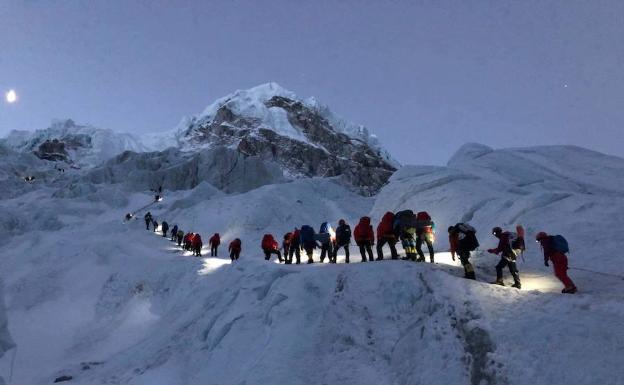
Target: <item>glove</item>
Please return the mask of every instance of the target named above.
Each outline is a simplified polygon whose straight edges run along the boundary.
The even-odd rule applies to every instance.
[[[495,249],[488,249],[487,252],[489,253],[496,254],[495,251]]]
[[[544,260],[544,265],[547,267],[549,267],[549,264],[547,260],[545,262]]]

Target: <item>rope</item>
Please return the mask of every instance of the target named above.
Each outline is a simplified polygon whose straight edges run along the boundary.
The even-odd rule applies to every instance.
[[[598,271],[595,271],[587,269],[575,267],[569,267],[569,269],[583,271],[592,273],[616,277],[621,279],[624,280],[624,276],[616,274],[611,273],[607,273]]]

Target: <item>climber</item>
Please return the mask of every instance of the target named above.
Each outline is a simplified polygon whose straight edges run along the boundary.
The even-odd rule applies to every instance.
[[[416,232],[416,216],[412,210],[403,210],[395,214],[395,218],[393,224],[393,230],[395,234],[401,241],[402,246],[405,252],[405,256],[401,260],[406,260],[417,261],[416,240],[415,241]]]
[[[336,230],[336,238],[334,250],[334,262],[338,261],[337,260],[337,253],[340,248],[344,248],[345,254],[345,263],[350,263],[350,256],[349,247],[351,240],[351,229],[344,219],[340,219],[339,224]]]
[[[177,236],[178,229],[178,225],[177,224],[172,228],[171,233],[171,241],[175,242],[175,240]]]
[[[300,264],[300,250],[301,246],[300,237],[300,230],[297,228],[295,228],[290,238],[289,252],[289,256],[286,264],[292,264],[293,255],[297,256],[296,257],[296,264]]]
[[[360,253],[361,257],[361,262],[367,262],[367,258],[366,254],[368,254],[368,261],[374,261],[372,251],[372,247],[374,244],[374,233],[373,228],[370,224],[371,218],[366,216],[365,217],[361,217],[359,223],[355,226],[353,234],[356,243],[359,248]]]
[[[180,248],[182,246],[182,242],[184,238],[184,233],[182,229],[179,229],[177,232],[176,237],[177,235],[177,244]]]
[[[261,247],[263,251],[265,256],[265,260],[269,261],[271,254],[276,254],[280,263],[283,262],[282,256],[279,248],[279,244],[274,238],[273,234],[265,234],[262,239],[261,243]]]
[[[151,212],[147,212],[144,217],[144,218],[146,225],[146,230],[149,230],[149,226],[151,222],[152,224],[152,216]]]
[[[306,253],[308,259],[307,263],[310,264],[314,263],[313,258],[313,252],[317,245],[315,238],[315,233],[312,227],[308,225],[303,225],[300,230],[300,242],[301,246]]]
[[[520,289],[521,285],[519,273],[516,262],[517,255],[520,253],[520,250],[513,250],[512,243],[516,240],[517,236],[509,232],[505,232],[499,227],[495,227],[492,229],[492,233],[499,241],[497,248],[487,250],[488,252],[496,255],[500,254],[501,258],[499,262],[496,266],[497,279],[494,283],[499,285],[504,286],[502,269],[507,266],[514,280],[513,287]]]
[[[434,251],[433,247],[434,237],[434,224],[429,214],[425,211],[420,211],[416,216],[416,250],[419,256],[418,260],[421,262],[425,262],[425,257],[422,248],[422,244],[424,241],[427,245],[431,264],[434,263]]]
[[[195,233],[189,232],[184,236],[184,250],[190,251],[192,248],[192,239]]]
[[[544,254],[544,262],[545,266],[549,266],[548,262],[552,260],[555,276],[565,285],[561,293],[573,294],[577,292],[577,288],[574,283],[569,277],[567,273],[568,267],[568,259],[565,253],[569,252],[567,241],[561,235],[551,236],[544,232],[539,232],[536,236],[536,240],[542,247]]]
[[[476,237],[476,230],[468,224],[459,223],[454,226],[448,227],[450,249],[452,260],[455,261],[456,254],[457,254],[464,269],[464,278],[476,280],[476,278],[473,265],[469,261],[471,251],[473,251],[480,246]]]
[[[239,259],[242,248],[242,243],[240,239],[236,237],[229,245],[229,249],[231,261],[234,261]]]
[[[166,237],[167,235],[167,234],[169,227],[168,223],[165,221],[163,221],[161,227],[163,235],[161,236]]]
[[[387,243],[390,249],[391,254],[391,258],[395,260],[398,259],[398,255],[396,249],[397,238],[393,231],[394,213],[390,212],[386,212],[377,227],[377,261],[383,260],[383,246]]]
[[[320,227],[317,235],[316,233],[316,239],[320,245],[321,249],[320,262],[323,263],[326,255],[330,263],[335,263],[333,256],[333,252],[332,243],[334,236],[334,232],[331,226],[328,222],[323,222]]]
[[[209,240],[209,245],[211,249],[211,256],[216,257],[218,252],[218,248],[220,244],[220,237],[219,233],[214,233],[212,237]]]
[[[195,233],[191,239],[192,247],[194,256],[201,257],[201,250],[203,246],[203,244],[202,239],[200,235],[201,234]]]
[[[127,221],[130,221],[133,217],[134,216],[130,213],[127,213],[125,217],[126,222]]]
[[[289,258],[290,246],[291,242],[292,234],[293,233],[289,232],[285,234],[284,233],[282,244],[284,259],[285,264],[289,264],[292,262]]]
[[[156,220],[152,220],[153,230],[154,233],[157,232],[158,227],[159,225],[157,221]]]

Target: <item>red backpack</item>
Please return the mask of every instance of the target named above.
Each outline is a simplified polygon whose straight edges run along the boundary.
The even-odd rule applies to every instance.
[[[276,243],[272,234],[265,234],[263,237],[261,244],[261,248],[264,249],[273,249],[275,244]]]

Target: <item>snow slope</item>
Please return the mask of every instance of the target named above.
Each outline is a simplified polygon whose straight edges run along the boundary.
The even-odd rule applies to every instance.
[[[520,267],[525,286],[522,291],[461,279],[462,267],[440,251],[436,265],[394,261],[367,263],[286,266],[264,261],[259,246],[262,235],[270,231],[278,237],[295,226],[347,219],[353,226],[360,215],[371,213],[375,225],[386,209],[408,208],[429,210],[438,226],[438,250],[446,249],[444,228],[462,219],[476,225],[483,248],[494,243],[488,231],[495,224],[524,223],[530,236],[540,229],[563,233],[571,241],[573,265],[587,267],[609,266],[608,272],[619,273],[624,263],[617,256],[617,221],[622,213],[620,159],[566,147],[498,150],[473,145],[462,148],[447,167],[402,167],[376,197],[364,198],[325,178],[311,178],[265,185],[245,192],[227,194],[205,181],[192,188],[165,192],[165,200],[148,208],[159,222],[165,221],[202,234],[205,243],[212,232],[221,232],[224,244],[238,236],[244,241],[241,261],[231,265],[222,245],[219,258],[194,258],[144,227],[141,211],[130,223],[122,223],[123,215],[150,202],[151,194],[137,193],[131,182],[100,183],[67,176],[32,187],[30,191],[0,201],[0,209],[16,214],[24,210],[21,230],[5,236],[1,245],[0,278],[4,280],[9,331],[18,348],[13,383],[49,384],[62,375],[74,377],[68,384],[430,384],[616,384],[623,376],[624,334],[618,332],[624,312],[621,302],[623,280],[570,271],[582,291],[578,296],[559,295],[560,286],[541,262],[539,251],[532,244]],[[475,257],[480,282],[492,279],[495,258],[480,254]],[[39,227],[35,212],[51,219],[53,225]],[[0,359],[0,371],[9,367],[9,354]],[[579,155],[587,168],[570,159]],[[352,261],[360,261],[354,246]]]

